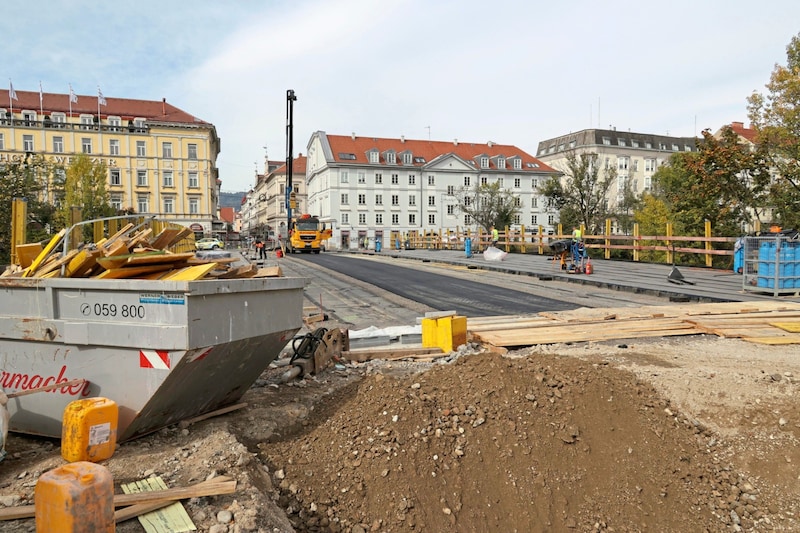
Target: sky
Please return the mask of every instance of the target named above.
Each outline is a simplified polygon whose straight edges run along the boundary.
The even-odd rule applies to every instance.
[[[246,191],[255,184],[256,172],[265,173],[264,160],[287,160],[287,90],[295,90],[292,116],[294,156],[305,152],[310,136],[317,131],[340,135],[509,144],[535,156],[539,141],[588,128],[606,128],[650,134],[693,136],[738,120],[747,124],[747,98],[755,91],[763,93],[775,66],[787,64],[786,47],[800,32],[800,3],[796,0],[674,0],[668,3],[651,1],[429,0],[149,0],[102,2],[91,0],[32,0],[7,3],[0,18],[0,38],[5,45],[0,74],[21,90],[66,93],[71,83],[77,95],[97,95],[98,86],[106,97],[162,100],[214,125],[222,141],[218,164],[224,192]]]

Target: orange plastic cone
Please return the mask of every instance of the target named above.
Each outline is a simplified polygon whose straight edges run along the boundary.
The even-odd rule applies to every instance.
[[[588,259],[587,262],[585,269],[585,273],[588,275],[593,273],[593,267],[591,261],[591,259]]]

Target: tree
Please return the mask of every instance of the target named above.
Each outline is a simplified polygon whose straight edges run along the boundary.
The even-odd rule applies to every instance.
[[[634,217],[635,222],[639,224],[639,234],[645,236],[664,235],[667,223],[673,222],[673,234],[684,235],[686,230],[680,219],[676,220],[673,214],[664,201],[649,193],[642,194],[640,209],[635,212]],[[666,259],[666,252],[650,250],[640,252],[641,259],[645,261],[662,262]],[[644,246],[659,244],[653,241],[648,240],[639,242]]]
[[[57,172],[56,176],[64,176],[54,180],[55,186],[61,194],[62,199],[58,209],[58,218],[64,228],[71,225],[71,208],[75,206],[80,207],[82,219],[86,220],[116,215],[115,211],[110,204],[110,195],[106,187],[107,179],[107,168],[105,164],[94,162],[85,154],[79,154],[72,161],[63,174]]]
[[[743,225],[750,223],[759,215],[769,177],[767,163],[762,153],[741,142],[730,127],[722,128],[721,136],[718,140],[707,130],[703,131],[704,140],[699,143],[697,152],[681,152],[672,155],[668,164],[660,167],[653,177],[654,194],[665,203],[674,220],[681,220],[689,235],[704,235],[706,220],[710,221],[717,234],[734,235],[741,233]]]
[[[558,210],[561,223],[568,226],[575,226],[583,224],[589,233],[596,233],[600,231],[608,214],[606,196],[616,176],[616,168],[605,169],[601,178],[597,153],[584,153],[577,155],[571,152],[567,156],[567,167],[562,178],[554,176],[545,182],[539,192],[548,199],[549,205]]]
[[[797,208],[800,203],[800,34],[792,38],[787,48],[787,66],[776,65],[766,86],[768,92],[766,96],[755,91],[748,99],[748,115],[752,126],[756,131],[756,144],[770,156],[770,162],[775,170],[775,178],[770,188],[770,200],[774,210],[774,221],[788,227],[800,227],[800,213]]]
[[[635,213],[642,207],[643,203],[642,197],[635,192],[631,180],[625,180],[622,193],[622,199],[616,205],[615,211],[613,215],[617,222],[619,230],[626,234],[630,234],[633,229],[633,224],[635,217]]]
[[[46,238],[49,231],[53,230],[54,212],[53,207],[45,201],[44,193],[52,168],[41,155],[26,154],[23,160],[15,161],[10,161],[0,166],[0,263],[9,263],[11,251],[11,221],[12,201],[16,198],[25,198],[27,202],[26,242],[36,242]]]
[[[516,215],[520,212],[522,206],[517,196],[507,189],[501,189],[499,182],[495,182],[477,185],[473,187],[464,187],[457,191],[456,196],[459,211],[470,216],[477,225],[487,230],[492,226],[502,228],[512,224]]]

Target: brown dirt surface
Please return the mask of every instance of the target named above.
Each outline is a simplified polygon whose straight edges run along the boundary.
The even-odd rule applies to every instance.
[[[175,426],[122,445],[105,464],[118,484],[159,474],[170,487],[185,486],[220,474],[234,477],[238,482],[236,494],[190,499],[182,503],[201,532],[299,532],[668,531],[797,531],[800,506],[797,387],[800,374],[800,347],[756,345],[737,340],[695,336],[680,338],[537,346],[499,355],[468,349],[433,363],[381,361],[332,368],[317,377],[281,384],[281,368],[269,368],[243,398],[246,408],[185,427]],[[11,434],[7,447],[8,455],[0,464],[0,506],[31,504],[38,475],[63,463],[56,442]],[[33,519],[0,523],[2,531],[34,531]],[[118,525],[119,532],[144,531],[135,519]]]

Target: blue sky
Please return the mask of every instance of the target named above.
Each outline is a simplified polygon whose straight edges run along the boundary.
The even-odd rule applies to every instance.
[[[269,0],[216,1],[152,0],[105,2],[82,0],[30,0],[4,5],[0,28],[5,48],[0,75],[12,81],[16,90],[37,91],[41,80],[45,92],[67,92],[70,82],[77,93],[95,95],[99,85],[105,96],[166,101],[216,126],[223,143],[218,162],[224,191],[245,190],[253,186],[255,171],[263,172],[265,152],[271,160],[286,160],[286,89],[294,89],[294,153],[303,152],[313,131],[367,136],[513,144],[534,155],[540,140],[591,127],[688,137],[738,120],[747,123],[746,98],[754,91],[763,91],[775,64],[786,64],[786,46],[800,31],[800,3],[795,0],[754,1],[591,1],[553,2],[496,0]]]

